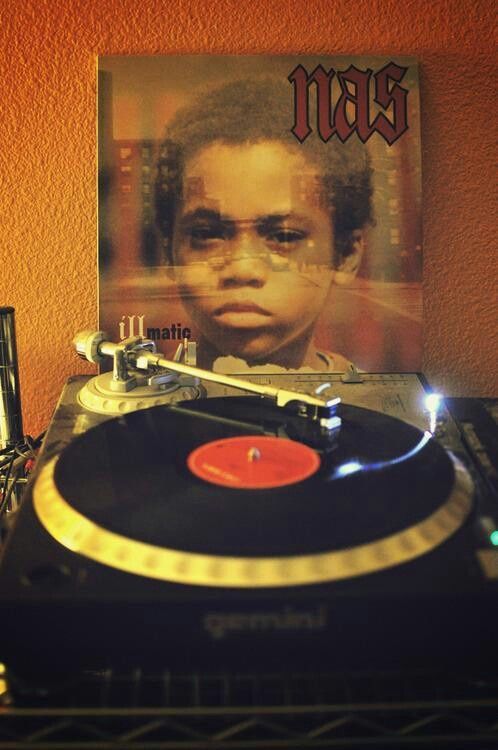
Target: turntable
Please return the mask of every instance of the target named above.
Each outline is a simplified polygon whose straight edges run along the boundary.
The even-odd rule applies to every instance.
[[[77,351],[95,362],[111,355],[114,369],[94,379],[72,378],[66,386],[48,432],[38,466],[5,549],[0,574],[0,594],[4,604],[2,622],[10,637],[2,642],[0,657],[16,674],[37,675],[120,664],[150,668],[184,668],[336,669],[452,666],[456,658],[467,669],[496,670],[495,625],[497,606],[498,552],[493,545],[497,500],[485,493],[450,417],[421,409],[422,383],[416,375],[281,373],[246,374],[243,379],[197,369],[193,347],[166,361],[149,342],[137,338],[116,344],[106,341],[103,333],[78,335]]]

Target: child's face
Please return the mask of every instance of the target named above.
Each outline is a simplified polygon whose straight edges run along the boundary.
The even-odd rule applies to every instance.
[[[256,144],[240,145],[212,144],[186,162],[184,176],[184,199],[181,212],[177,217],[174,241],[174,261],[181,294],[193,320],[202,334],[218,352],[241,357],[250,362],[276,361],[279,353],[303,338],[309,338],[314,323],[324,304],[332,278],[333,236],[330,216],[323,204],[317,170],[300,154],[277,142],[265,141]]]

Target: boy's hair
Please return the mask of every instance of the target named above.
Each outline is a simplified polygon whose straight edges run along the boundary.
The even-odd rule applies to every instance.
[[[203,92],[190,104],[179,110],[167,128],[166,137],[160,148],[155,190],[157,223],[164,237],[168,260],[172,263],[172,242],[175,215],[183,194],[183,164],[194,154],[214,143],[230,145],[251,144],[263,141],[277,141],[303,155],[321,172],[324,202],[330,212],[334,235],[336,256],[332,262],[338,262],[351,252],[351,231],[360,229],[372,221],[372,192],[370,158],[365,145],[353,134],[344,144],[334,137],[326,144],[314,132],[301,145],[290,131],[294,117],[293,90],[291,84],[279,78],[260,77],[227,83],[221,87]]]

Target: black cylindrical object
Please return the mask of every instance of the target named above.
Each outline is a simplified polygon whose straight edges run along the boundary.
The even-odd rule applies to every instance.
[[[12,447],[22,440],[23,434],[22,416],[17,354],[15,330],[15,312],[13,307],[0,307],[0,449]]]

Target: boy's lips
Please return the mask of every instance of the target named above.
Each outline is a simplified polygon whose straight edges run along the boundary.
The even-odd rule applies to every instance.
[[[215,309],[213,314],[216,316],[221,316],[225,314],[236,313],[251,313],[259,315],[268,316],[272,315],[269,311],[252,302],[234,302],[230,303],[227,303]]]
[[[234,301],[222,305],[216,308],[213,315],[219,325],[227,329],[232,328],[240,331],[244,329],[248,330],[257,329],[268,326],[268,323],[272,316],[271,312],[252,302],[244,301]]]

